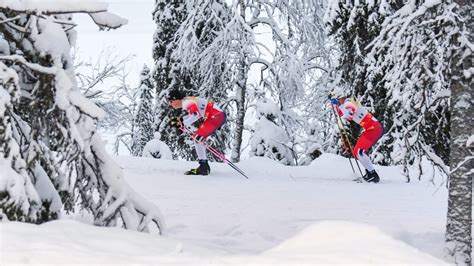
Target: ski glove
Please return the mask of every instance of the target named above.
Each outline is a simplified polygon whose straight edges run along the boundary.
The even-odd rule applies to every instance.
[[[327,97],[328,100],[332,102],[333,105],[337,105],[338,101],[338,99],[334,97],[332,96],[334,95],[329,94]]]
[[[183,120],[182,116],[177,116],[179,117],[171,117],[170,120],[170,125],[176,127],[181,127],[181,126],[183,122]]]

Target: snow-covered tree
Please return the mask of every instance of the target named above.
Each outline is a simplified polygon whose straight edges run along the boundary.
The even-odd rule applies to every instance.
[[[15,115],[13,112],[13,106],[19,103],[20,97],[20,88],[18,84],[19,79],[16,71],[8,67],[4,63],[0,62],[0,151],[0,185],[0,218],[5,219],[18,221],[35,222],[40,222],[57,218],[61,206],[58,206],[59,198],[57,194],[53,194],[51,198],[43,197],[37,192],[35,186],[26,170],[27,163],[22,157],[20,147],[21,143],[13,136],[18,133],[16,126]],[[25,131],[29,131],[29,128],[23,125]],[[41,179],[45,175],[39,175]]]
[[[338,57],[338,63],[332,76],[334,80],[332,86],[337,86],[349,95],[354,97],[370,110],[380,121],[385,128],[389,128],[393,123],[393,114],[395,110],[387,107],[389,99],[387,90],[382,79],[384,73],[372,74],[372,79],[368,83],[369,70],[370,64],[365,60],[369,52],[368,46],[380,33],[384,19],[400,7],[401,1],[389,0],[361,1],[355,1],[338,0],[330,2],[326,11],[325,18],[328,34],[332,37],[337,44],[340,50]],[[377,153],[371,153],[377,157],[376,161],[385,165],[390,162],[390,153],[391,149],[385,145],[380,145],[377,150],[383,156],[377,156]],[[354,140],[360,133],[360,128],[352,125],[349,129],[350,134]],[[391,134],[386,134],[383,140],[392,139]]]
[[[191,82],[191,73],[182,70],[180,66],[180,62],[171,56],[176,47],[175,39],[176,33],[188,14],[188,10],[186,7],[186,1],[180,0],[157,0],[155,3],[155,8],[153,12],[153,17],[157,27],[153,39],[153,57],[155,64],[152,74],[156,88],[156,102],[154,114],[155,118],[155,131],[159,132],[163,141],[169,145],[176,157],[195,158],[193,147],[186,144],[186,137],[177,129],[172,127],[169,123],[170,117],[182,115],[180,112],[172,109],[166,100],[169,91],[175,88],[179,88],[191,95],[197,91],[193,88],[197,85]]]
[[[118,55],[110,48],[105,48],[97,57],[94,61],[85,61],[80,58],[76,49],[73,54],[78,85],[84,95],[98,106],[105,111],[106,116],[99,121],[99,130],[115,136],[115,140],[113,146],[114,154],[118,154],[120,148],[124,147],[132,154],[132,142],[133,120],[138,109],[137,105],[140,96],[139,89],[131,87],[128,80],[129,73],[125,68],[126,63],[131,60],[131,56],[122,57]]]
[[[380,32],[382,23],[385,17],[393,11],[392,3],[397,2],[392,0],[356,1],[337,0],[330,2],[326,11],[325,18],[328,34],[332,36],[340,48],[339,61],[336,68],[338,85],[351,84],[351,89],[347,92],[354,96],[358,97],[363,95],[367,88],[367,65],[364,60],[368,52],[366,48]],[[383,88],[383,86],[377,89]]]
[[[122,57],[115,53],[113,48],[109,47],[102,50],[98,56],[93,60],[86,61],[79,56],[80,51],[76,48],[73,54],[74,65],[76,72],[77,81],[79,87],[85,96],[92,101],[108,114],[99,122],[100,129],[111,132],[115,132],[127,126],[127,119],[134,108],[134,97],[139,97],[132,94],[136,91],[131,89],[128,97],[124,97],[125,89],[130,89],[125,81],[128,74],[124,66],[133,58],[129,56]],[[133,99],[132,103],[126,101]]]
[[[249,106],[254,106],[256,98],[268,92],[279,104],[285,118],[284,127],[288,135],[294,136],[295,127],[301,127],[292,111],[296,106],[302,108],[302,100],[311,101],[305,96],[304,89],[314,90],[315,81],[327,70],[329,56],[321,42],[325,37],[321,20],[322,1],[265,1],[255,0],[251,1],[235,0],[227,6],[220,1],[189,1],[189,16],[178,32],[179,40],[176,52],[185,67],[191,67],[198,72],[203,81],[203,91],[212,87],[217,79],[224,85],[220,92],[229,94],[228,100],[229,108],[228,119],[233,141],[231,158],[234,162],[240,160],[245,120]],[[201,40],[198,36],[200,21],[204,19],[213,31],[214,36],[205,40],[209,44],[201,45]],[[313,91],[310,95],[318,95]]]
[[[175,37],[176,48],[172,53],[172,57],[176,61],[180,63],[181,72],[191,73],[190,80],[193,86],[193,95],[200,96],[212,100],[216,103],[228,114],[229,112],[228,94],[232,86],[230,79],[230,73],[226,71],[228,63],[220,50],[216,46],[215,40],[223,30],[229,18],[229,9],[223,0],[186,0],[187,16],[177,31]],[[228,147],[229,131],[229,126],[227,122],[223,127],[214,134],[208,139],[208,143],[217,149],[224,151]]]
[[[159,133],[155,133],[154,137],[155,138],[146,143],[146,144],[143,149],[143,151],[141,155],[143,157],[148,157],[158,159],[172,159],[172,153],[170,148],[165,143],[160,140],[161,137]]]
[[[404,165],[407,176],[411,165],[418,165],[424,156],[440,166],[448,163],[449,122],[448,91],[449,82],[447,78],[450,52],[449,43],[449,19],[446,15],[444,6],[440,6],[437,1],[400,1],[383,0],[379,1],[360,1],[356,2],[340,1],[333,2],[326,14],[330,31],[338,42],[342,50],[338,70],[342,84],[351,84],[347,94],[354,96],[370,109],[381,122],[385,130],[385,135],[377,144],[373,153],[375,162],[386,164],[400,164]]]
[[[281,123],[282,117],[281,113],[277,105],[270,100],[264,99],[257,105],[258,117],[258,121],[254,127],[251,143],[251,149],[250,154],[253,156],[267,157],[286,165],[295,165],[295,159],[292,153],[291,147],[290,138],[279,123]]]
[[[138,109],[135,114],[135,118],[133,122],[132,147],[132,155],[137,156],[141,155],[143,148],[147,142],[153,138],[154,128],[154,116],[153,112],[154,102],[154,87],[153,82],[150,76],[150,71],[147,66],[144,66],[140,74],[140,84],[138,89],[140,97],[140,101],[138,107]]]
[[[369,85],[380,79],[387,91],[386,98],[382,101],[386,102],[386,110],[390,110],[382,119],[392,122],[384,124],[386,135],[379,143],[388,148],[385,160],[391,163],[404,164],[406,174],[410,165],[418,165],[425,156],[447,174],[449,147],[449,87],[451,81],[449,75],[451,58],[453,47],[450,40],[453,34],[452,27],[456,18],[449,3],[441,3],[441,1],[408,1],[405,5],[384,21],[381,31],[370,46],[370,52],[367,56],[366,63],[371,66],[368,69],[370,73],[368,91],[375,89]]]
[[[97,133],[97,122],[105,113],[83,95],[77,85],[73,62],[70,53],[76,37],[71,14],[80,12],[89,14],[100,28],[116,28],[126,23],[123,19],[107,12],[107,5],[99,2],[73,3],[59,1],[53,5],[44,6],[41,2],[21,1],[2,1],[0,5],[0,29],[3,48],[8,47],[9,53],[0,56],[2,72],[0,84],[0,163],[1,167],[0,210],[7,219],[39,223],[59,217],[61,207],[68,211],[74,211],[76,206],[91,213],[96,225],[111,226],[117,225],[134,230],[145,231],[152,230],[151,223],[155,223],[160,232],[164,229],[159,210],[133,191],[125,182],[119,166],[114,163],[105,151],[103,143]]]
[[[321,117],[327,91],[327,81],[332,63],[333,44],[326,36],[323,17],[324,9],[323,1],[314,0],[312,1],[276,1],[275,6],[264,8],[256,20],[270,27],[275,48],[271,59],[262,69],[262,81],[264,92],[270,95],[277,102],[280,109],[282,127],[290,138],[290,143],[297,163],[302,156],[307,160],[314,157],[320,152],[331,146],[322,137],[328,130],[323,121],[325,118]]]
[[[472,59],[474,39],[472,33],[474,25],[471,2],[459,0],[455,0],[455,5],[446,6],[447,11],[455,13],[446,13],[451,20],[451,37],[450,42],[454,51],[450,60],[451,74],[451,118],[450,173],[448,183],[449,193],[447,219],[446,240],[448,253],[454,257],[457,265],[472,265],[472,217],[474,165],[474,93],[472,79],[474,72],[472,65]]]

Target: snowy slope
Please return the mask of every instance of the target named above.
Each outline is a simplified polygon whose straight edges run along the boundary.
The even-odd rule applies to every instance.
[[[238,164],[251,178],[246,180],[229,167],[219,163],[211,163],[212,172],[210,176],[185,176],[181,174],[196,163],[140,158],[122,157],[118,159],[130,184],[145,197],[157,204],[163,213],[167,227],[167,237],[162,237],[114,228],[99,228],[88,225],[86,216],[70,216],[65,220],[51,222],[40,226],[13,222],[0,224],[1,242],[0,264],[69,263],[103,264],[108,263],[130,263],[196,265],[266,265],[270,264],[287,265],[311,265],[328,263],[395,264],[446,264],[443,254],[443,241],[447,195],[446,189],[416,180],[408,184],[395,167],[378,167],[382,180],[380,184],[360,184],[351,181],[354,176],[346,159],[327,153],[308,167],[286,167],[262,158],[253,158]]]

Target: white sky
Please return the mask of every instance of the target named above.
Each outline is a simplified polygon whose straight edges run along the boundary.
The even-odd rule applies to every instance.
[[[131,86],[137,86],[139,73],[144,63],[151,67],[153,62],[152,55],[152,38],[156,27],[151,14],[154,7],[154,0],[106,0],[109,4],[109,11],[124,18],[128,19],[128,24],[118,29],[109,31],[99,31],[97,26],[93,23],[89,16],[80,14],[75,16],[74,19],[78,25],[75,30],[78,32],[77,45],[80,57],[84,60],[95,62],[99,53],[104,49],[110,47],[114,47],[114,51],[121,57],[125,57],[129,55],[134,55],[133,60],[126,65],[129,72],[129,81]]]

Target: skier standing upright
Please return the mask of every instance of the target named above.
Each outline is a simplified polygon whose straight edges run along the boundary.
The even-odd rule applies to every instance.
[[[362,177],[368,182],[379,183],[379,177],[368,155],[368,150],[383,136],[383,128],[379,121],[363,106],[353,98],[347,98],[339,91],[336,90],[328,96],[335,108],[338,114],[341,118],[355,123],[361,126],[364,130],[357,141],[352,152],[354,157],[363,165],[366,170],[366,174]]]
[[[220,107],[212,101],[207,99],[193,96],[186,97],[184,93],[178,89],[174,89],[168,93],[168,103],[175,109],[182,109],[188,112],[186,116],[172,118],[171,123],[175,125],[181,125],[192,131],[194,123],[202,119],[202,122],[195,133],[192,136],[199,161],[199,167],[188,171],[184,174],[193,175],[208,175],[210,172],[210,167],[207,158],[206,149],[202,143],[206,138],[212,134],[224,124],[226,120],[226,115]]]

